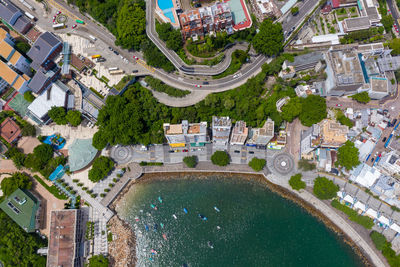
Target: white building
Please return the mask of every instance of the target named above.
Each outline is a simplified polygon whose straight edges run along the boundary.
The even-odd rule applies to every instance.
[[[351,180],[367,188],[370,188],[376,181],[380,176],[381,174],[382,173],[375,168],[368,165],[364,163],[362,163],[353,170],[351,172],[350,180]]]
[[[265,121],[265,122],[262,128],[253,128],[250,130],[249,137],[247,144],[249,145],[258,146],[256,145],[262,146],[266,146],[274,136],[274,121],[269,118]]]
[[[220,146],[227,146],[229,142],[229,140],[231,129],[231,119],[228,117],[221,117],[213,116],[212,119],[212,140],[215,145]]]
[[[207,142],[207,122],[193,123],[189,124],[187,120],[183,120],[181,124],[174,124],[164,123],[163,126],[165,136],[169,144],[172,148],[183,147],[187,145],[194,147],[199,146],[204,146]]]

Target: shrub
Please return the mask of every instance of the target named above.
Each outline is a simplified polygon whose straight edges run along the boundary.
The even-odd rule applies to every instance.
[[[29,102],[33,102],[35,100],[35,96],[33,95],[31,91],[26,91],[24,94],[24,99]]]
[[[304,189],[306,188],[306,184],[305,182],[301,180],[302,176],[301,173],[299,173],[291,177],[289,181],[289,185],[293,188],[292,189],[299,191],[300,189]]]
[[[112,188],[114,185],[113,183],[109,183],[109,185],[108,186]]]
[[[111,189],[108,188],[104,189],[104,192],[109,192],[110,190]]]
[[[362,92],[351,96],[351,98],[357,101],[357,102],[366,104],[367,103],[370,101],[370,96],[369,98],[368,92]]]
[[[264,167],[266,163],[266,160],[264,159],[260,159],[255,157],[249,162],[249,166],[255,171],[261,171]]]
[[[387,241],[386,240],[385,236],[378,232],[374,231],[373,230],[370,234],[370,236],[373,242],[377,249],[381,251],[384,247]]]
[[[183,162],[185,163],[187,167],[191,168],[195,168],[198,162],[197,156],[186,156],[185,158],[184,156]]]
[[[89,179],[93,182],[97,182],[104,178],[112,169],[114,166],[114,162],[109,158],[104,156],[100,156],[94,160],[92,169],[89,172]]]
[[[227,166],[230,162],[230,158],[228,153],[224,151],[217,151],[211,156],[211,160],[214,165],[221,166]]]

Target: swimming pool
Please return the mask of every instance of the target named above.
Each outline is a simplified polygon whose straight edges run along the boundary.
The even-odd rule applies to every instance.
[[[174,15],[172,9],[174,6],[172,0],[157,0],[157,3],[159,7],[163,12],[164,16],[168,18],[173,23],[175,23],[175,20]]]

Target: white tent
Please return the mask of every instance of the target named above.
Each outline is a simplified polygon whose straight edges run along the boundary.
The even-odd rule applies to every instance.
[[[378,221],[386,225],[389,225],[389,219],[384,216],[380,216],[378,219]]]
[[[374,209],[369,208],[366,212],[367,215],[375,219],[378,217],[377,211],[373,210]]]
[[[359,201],[358,201],[354,204],[354,208],[357,209],[359,209],[363,211],[364,213],[366,210],[366,205]]]
[[[345,201],[353,204],[354,202],[354,198],[352,196],[348,195],[347,194],[344,198]]]
[[[398,233],[400,233],[400,226],[398,224],[394,223],[391,225],[390,224],[390,228]]]

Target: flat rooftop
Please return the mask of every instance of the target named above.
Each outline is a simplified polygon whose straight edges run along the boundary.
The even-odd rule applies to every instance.
[[[212,119],[212,123],[213,127],[216,126],[226,127],[230,127],[231,125],[231,119],[228,117],[221,117],[213,116]]]
[[[371,83],[371,87],[372,91],[379,92],[384,92],[384,93],[388,92],[388,80],[385,78],[375,77],[371,77],[370,79]]]

